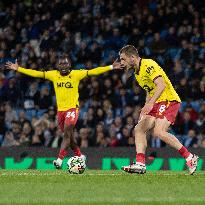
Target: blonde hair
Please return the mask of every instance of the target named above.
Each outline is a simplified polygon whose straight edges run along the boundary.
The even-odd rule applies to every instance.
[[[139,56],[138,51],[133,45],[127,45],[123,47],[119,52],[119,54],[122,54],[123,53],[128,56],[135,55],[135,56]]]

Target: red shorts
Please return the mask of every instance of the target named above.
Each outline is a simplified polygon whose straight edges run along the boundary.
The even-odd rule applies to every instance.
[[[70,108],[72,109],[68,109],[67,111],[59,111],[57,112],[58,120],[58,125],[62,131],[64,131],[64,127],[65,123],[67,125],[75,125],[78,119],[79,111],[79,109],[77,108]]]
[[[177,116],[178,111],[180,107],[180,103],[176,101],[169,102],[168,101],[164,101],[156,103],[155,103],[152,110],[147,114],[157,118],[163,119],[165,116],[167,120],[172,124],[174,124],[176,116]]]

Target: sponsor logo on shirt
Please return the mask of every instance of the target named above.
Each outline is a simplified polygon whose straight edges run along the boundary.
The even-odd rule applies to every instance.
[[[57,87],[61,88],[65,87],[66,88],[73,88],[72,84],[69,82],[57,82]]]

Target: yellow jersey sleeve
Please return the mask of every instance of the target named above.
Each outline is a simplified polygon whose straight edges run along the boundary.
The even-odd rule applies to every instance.
[[[77,70],[75,71],[76,77],[79,81],[86,77],[87,77],[88,73],[88,70]]]
[[[78,70],[74,72],[78,75],[77,76],[78,80],[80,80],[88,76],[93,76],[102,74],[113,69],[112,68],[111,66],[106,66],[104,67],[99,67],[89,70]]]
[[[44,78],[44,72],[42,71],[38,71],[30,69],[26,69],[26,68],[19,67],[17,71],[24,74],[32,77],[43,78]]]
[[[57,71],[56,70],[48,71],[38,71],[30,69],[27,69],[20,67],[18,68],[18,72],[25,74],[32,77],[44,78],[48,80],[52,81],[56,78],[57,74]]]
[[[99,75],[108,71],[112,70],[112,66],[106,66],[104,67],[99,67],[89,70],[88,71],[88,76]]]
[[[44,72],[44,78],[48,80],[53,81],[56,77],[57,75],[57,71],[55,70],[51,70],[53,71],[48,71]]]

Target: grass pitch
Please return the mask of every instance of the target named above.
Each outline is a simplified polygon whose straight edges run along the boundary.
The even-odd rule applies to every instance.
[[[118,205],[144,204],[149,205],[158,205],[163,204],[172,205],[205,204],[205,172],[197,172],[195,175],[191,176],[186,172],[176,172],[166,171],[148,172],[146,175],[128,174],[121,171],[107,171],[87,170],[83,175],[72,175],[68,174],[64,171],[48,171],[26,170],[18,171],[0,170],[0,203],[5,205],[10,204],[26,205],[30,204],[34,205],[76,205],[80,204],[85,205],[109,205],[113,204]]]

